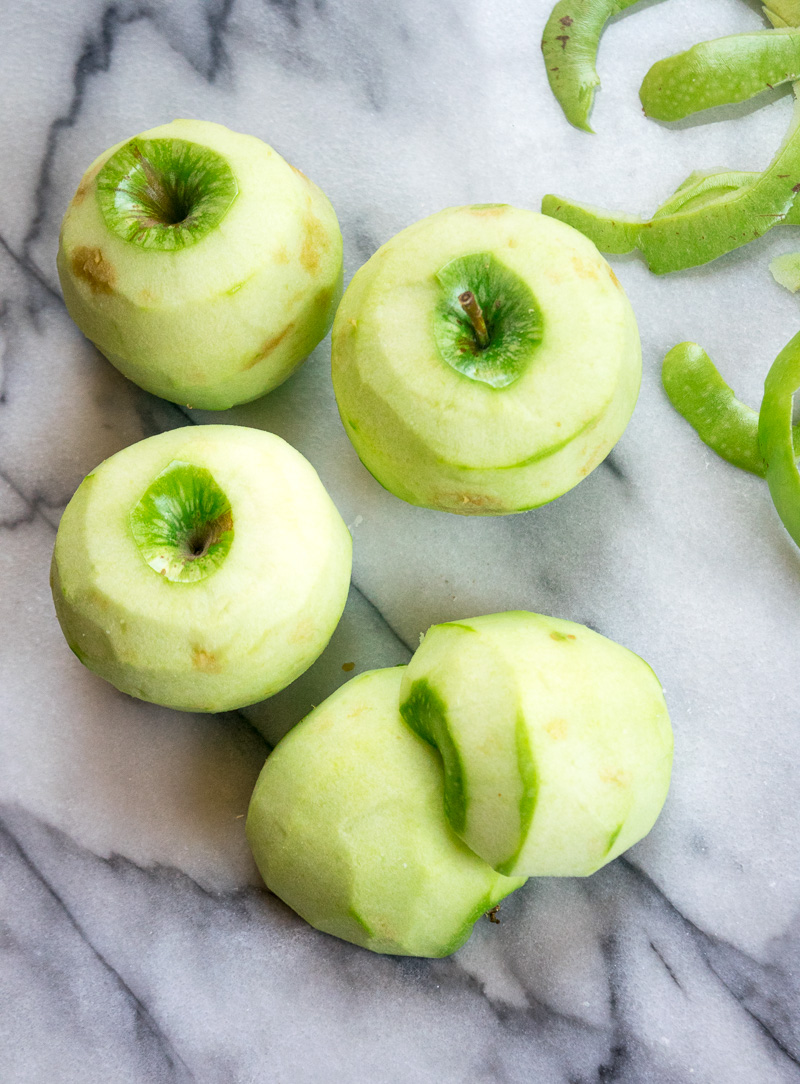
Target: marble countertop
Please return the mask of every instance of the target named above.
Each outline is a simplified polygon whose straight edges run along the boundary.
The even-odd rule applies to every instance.
[[[547,191],[647,213],[695,167],[763,168],[782,138],[791,114],[787,93],[771,92],[765,108],[737,107],[711,123],[654,124],[642,116],[636,91],[651,62],[707,37],[764,26],[756,5],[731,0],[648,2],[610,25],[602,46],[594,138],[568,126],[547,86],[538,43],[551,0],[177,0],[165,3],[29,0],[3,9],[0,140],[0,730],[0,1079],[5,1084],[162,1084],[317,1084],[512,1084],[775,1084],[800,1080],[800,556],[776,517],[765,484],[717,460],[669,406],[659,384],[660,361],[670,345],[687,338],[703,343],[742,397],[757,406],[766,369],[800,323],[797,300],[774,284],[766,268],[772,255],[800,247],[797,231],[779,230],[706,268],[656,279],[635,256],[611,261],[639,316],[644,352],[644,384],[632,423],[607,462],[571,493],[536,513],[477,521],[411,508],[386,492],[363,470],[341,427],[331,391],[327,339],[290,381],[261,401],[222,415],[193,412],[190,420],[240,422],[278,432],[313,462],[354,534],[353,584],[344,619],[325,655],[302,679],[263,706],[222,717],[188,716],[128,699],[81,667],[60,637],[47,574],[59,515],[81,478],[109,454],[149,434],[187,423],[187,413],[128,384],[82,337],[64,311],[54,267],[59,220],[86,164],[112,142],[178,116],[211,119],[263,138],[314,179],[333,200],[345,237],[346,278],[398,229],[449,204],[504,201],[536,209]],[[589,880],[533,880],[503,905],[501,925],[479,922],[468,946],[442,962],[380,957],[313,931],[262,888],[246,846],[243,825],[250,790],[272,742],[354,671],[403,662],[431,622],[524,607],[588,623],[647,658],[665,685],[677,737],[674,782],[663,816],[645,842]]]

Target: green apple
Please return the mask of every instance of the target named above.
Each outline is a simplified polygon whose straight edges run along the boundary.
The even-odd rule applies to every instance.
[[[593,244],[580,233],[550,218],[503,204],[449,208],[407,228],[379,249],[355,275],[338,310],[333,331],[333,380],[343,424],[365,466],[391,492],[411,503],[456,513],[490,515],[521,511],[547,503],[575,485],[602,461],[624,430],[635,405],[641,377],[641,353],[635,316],[618,281]]]
[[[146,439],[115,454],[84,479],[63,514],[56,540],[51,578],[56,611],[69,646],[85,665],[129,695],[182,710],[216,712],[251,704],[284,688],[311,665],[327,644],[344,608],[350,580],[352,539],[312,466],[300,453],[274,434],[236,426],[213,425],[181,428]]]
[[[492,867],[507,875],[586,876],[628,849],[651,829],[664,803],[669,785],[673,745],[671,728],[660,683],[649,666],[629,650],[579,624],[526,612],[510,612],[433,626],[406,668],[401,694],[401,715],[412,729],[438,748],[445,767],[445,811],[455,832]]]
[[[57,267],[68,311],[80,328],[124,375],[150,392],[172,401],[206,409],[222,409],[257,398],[281,383],[328,332],[341,292],[342,242],[336,216],[324,193],[262,141],[209,122],[178,120],[145,132],[102,153],[87,170],[63,219]]]
[[[452,953],[468,939],[475,920],[524,881],[498,874],[462,843],[447,825],[442,809],[443,785],[441,763],[435,751],[404,725],[397,707],[404,667],[365,672],[341,687],[284,737],[266,761],[251,800],[246,826],[248,839],[267,887],[315,928],[374,951],[402,955],[438,957]]]

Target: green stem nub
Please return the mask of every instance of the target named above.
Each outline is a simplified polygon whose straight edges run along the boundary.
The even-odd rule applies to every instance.
[[[482,309],[477,299],[471,289],[461,293],[458,298],[459,302],[467,315],[473,327],[478,345],[481,349],[485,349],[489,344],[489,335]]]
[[[489,252],[480,252],[454,258],[435,273],[439,294],[433,316],[433,334],[439,354],[443,361],[464,376],[498,389],[508,386],[520,377],[531,362],[544,332],[541,311],[526,281]]]

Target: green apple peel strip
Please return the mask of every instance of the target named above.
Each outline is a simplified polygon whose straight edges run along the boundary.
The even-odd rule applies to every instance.
[[[717,199],[751,185],[762,175],[757,172],[731,171],[695,171],[660,205],[649,220],[622,212],[607,212],[600,208],[548,194],[542,200],[542,212],[561,221],[584,233],[601,251],[611,254],[626,254],[637,249],[639,231],[652,220],[682,211],[696,211]],[[791,222],[797,215],[793,207],[784,221]]]
[[[766,17],[775,28],[800,27],[800,0],[767,0],[762,9]]]
[[[638,0],[559,0],[551,12],[544,30],[541,45],[550,87],[568,120],[576,127],[592,133],[589,121],[595,90],[601,84],[595,65],[600,38],[608,21]]]
[[[674,347],[665,357],[662,369],[663,386],[674,408],[695,430],[707,446],[724,460],[741,469],[767,479],[775,506],[790,535],[800,546],[800,478],[796,465],[800,450],[800,426],[792,426],[793,395],[800,385],[800,333],[791,341],[774,362],[767,377],[764,396],[759,413],[739,401],[705,351],[695,343],[685,342]]]
[[[769,266],[770,272],[777,283],[795,294],[800,288],[800,253],[796,252],[781,255],[772,260]]]
[[[777,357],[766,378],[765,389],[758,420],[758,441],[760,451],[766,463],[766,477],[773,502],[786,529],[796,544],[800,547],[800,475],[797,468],[798,449],[796,441],[797,431],[792,424],[793,398],[800,385],[800,334],[798,332]]]
[[[761,477],[766,477],[767,465],[759,449],[758,430],[758,412],[740,401],[722,377],[707,353],[697,343],[685,342],[674,347],[665,357],[662,368],[662,382],[666,393],[676,411],[693,427],[703,442],[720,457],[738,468]],[[800,429],[795,429],[794,439],[800,449]]]
[[[602,243],[610,234],[619,246],[612,251],[631,251],[630,242],[642,253],[651,271],[663,274],[704,264],[761,236],[778,223],[793,220],[793,205],[800,186],[800,102],[795,101],[791,126],[781,146],[766,170],[748,182],[735,187],[723,185],[716,190],[708,176],[689,187],[690,178],[650,220],[638,224],[633,217],[599,213],[592,208],[550,195],[544,197],[542,211],[581,230],[602,249]],[[729,178],[733,175],[722,173],[719,177]],[[611,223],[623,223],[615,229]],[[706,184],[704,192],[696,190]]]
[[[660,121],[676,121],[709,108],[746,101],[767,90],[800,78],[800,30],[794,27],[771,29],[733,35],[700,43],[685,51],[656,62],[647,73],[640,87],[640,100],[647,116]]]
[[[747,101],[762,92],[800,77],[800,0],[768,0],[762,8],[773,29],[744,33],[701,42],[685,51],[656,62],[647,73],[640,89],[640,98],[646,114],[658,120],[674,121],[715,106]],[[541,42],[549,85],[570,123],[590,133],[589,117],[600,80],[596,70],[596,59],[600,38],[609,19],[631,6],[637,0],[558,0],[548,19]]]

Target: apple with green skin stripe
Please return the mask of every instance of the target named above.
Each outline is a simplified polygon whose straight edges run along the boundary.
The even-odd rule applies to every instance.
[[[315,928],[376,952],[437,958],[451,954],[469,938],[475,920],[524,882],[522,878],[507,878],[495,872],[460,841],[447,824],[442,810],[443,782],[440,760],[433,749],[404,726],[397,707],[404,667],[364,672],[340,688],[284,737],[269,756],[255,787],[245,828],[257,864],[268,888]]]
[[[81,330],[126,377],[164,399],[214,411],[260,397],[286,379],[327,333],[341,294],[342,240],[334,210],[320,189],[260,140],[209,122],[179,119],[109,148],[94,161],[84,175],[63,220],[57,264],[67,310]]]
[[[63,514],[56,541],[50,578],[57,615],[69,646],[86,666],[131,696],[187,711],[216,712],[238,708],[268,697],[288,685],[314,662],[330,639],[343,610],[350,582],[351,536],[310,463],[298,452],[274,434],[237,426],[215,425],[181,428],[146,439],[115,454],[84,479]]]
[[[519,611],[436,625],[427,633],[405,672],[401,694],[401,713],[409,727],[439,749],[445,768],[445,811],[455,832],[492,867],[507,875],[588,876],[638,841],[651,829],[665,801],[670,779],[673,744],[671,727],[660,683],[650,667],[634,653],[578,623]]]
[[[634,409],[641,378],[641,353],[635,317],[618,280],[593,244],[577,231],[543,215],[503,205],[477,205],[447,209],[407,228],[379,249],[354,277],[336,314],[332,342],[333,381],[342,422],[364,465],[385,488],[412,504],[463,514],[490,515],[522,511],[547,503],[570,489],[599,464],[620,437]]]

